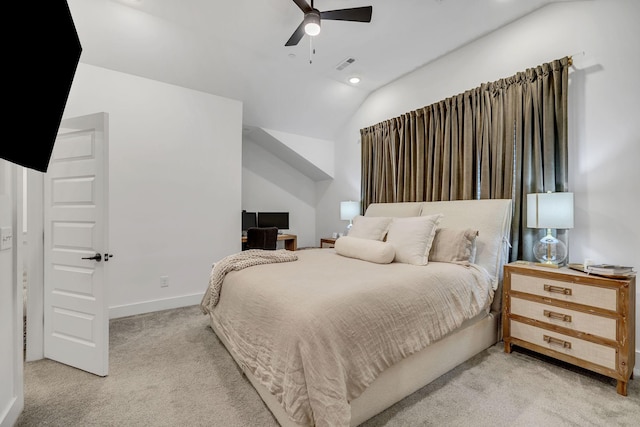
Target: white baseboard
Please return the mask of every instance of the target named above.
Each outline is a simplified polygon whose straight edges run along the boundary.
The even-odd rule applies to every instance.
[[[131,304],[109,307],[109,315],[110,319],[118,318],[141,314],[170,309],[183,307],[200,304],[204,293],[199,293],[197,294],[187,295],[163,299],[157,300],[147,301]]]
[[[24,404],[23,396],[19,396],[21,397],[11,399],[8,405],[5,409],[4,413],[0,413],[0,427],[7,427],[14,426],[23,410]]]
[[[640,350],[638,351],[636,351],[635,358],[635,366],[633,371],[635,380],[636,379],[640,379]]]

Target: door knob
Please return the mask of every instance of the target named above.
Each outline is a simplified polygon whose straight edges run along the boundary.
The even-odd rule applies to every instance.
[[[100,262],[102,259],[102,257],[100,253],[96,253],[94,256],[90,257],[84,257],[81,259],[92,260],[96,260],[94,261]]]

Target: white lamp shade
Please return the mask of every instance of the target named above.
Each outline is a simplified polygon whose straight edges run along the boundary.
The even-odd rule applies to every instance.
[[[550,193],[537,193],[527,194],[527,227],[532,228],[567,229],[573,228],[574,224],[574,200],[573,193],[565,192]]]
[[[356,201],[342,201],[340,204],[340,220],[346,220],[350,221],[358,215],[360,214],[360,202]]]

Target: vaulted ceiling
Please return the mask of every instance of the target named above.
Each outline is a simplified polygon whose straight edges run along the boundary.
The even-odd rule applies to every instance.
[[[322,21],[322,32],[310,42],[310,36],[305,36],[297,46],[285,47],[285,43],[302,20],[303,14],[299,7],[291,0],[68,0],[83,49],[81,62],[243,101],[243,122],[248,126],[256,126],[330,140],[371,92],[465,44],[548,4],[564,0],[316,0],[314,6],[321,11],[373,5],[371,23]],[[336,68],[348,58],[356,60],[341,71]],[[362,79],[358,85],[349,84],[348,78],[355,75]]]

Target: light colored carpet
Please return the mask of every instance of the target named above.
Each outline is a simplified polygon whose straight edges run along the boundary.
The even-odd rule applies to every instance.
[[[49,360],[25,363],[25,409],[18,421],[18,426],[278,426],[276,421],[208,325],[207,318],[195,306],[112,320],[110,326],[110,375],[103,379]],[[640,380],[631,380],[628,398],[617,395],[614,381],[582,370],[566,367],[524,352],[503,353],[502,344],[497,344],[468,361],[367,422],[362,426],[636,426],[640,425]]]

